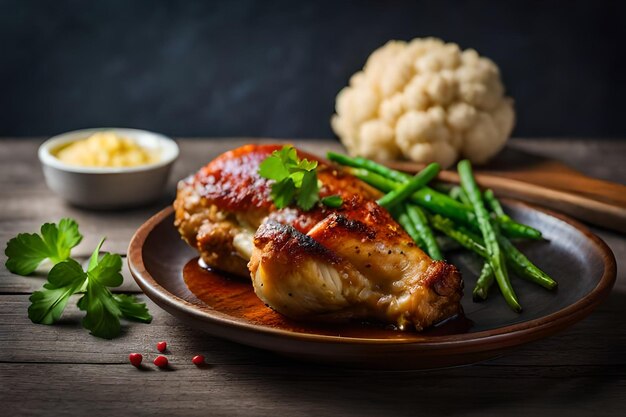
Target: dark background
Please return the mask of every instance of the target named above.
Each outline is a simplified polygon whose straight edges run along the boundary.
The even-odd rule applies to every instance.
[[[508,93],[515,98],[518,120],[514,136],[626,137],[626,84],[625,80],[626,2],[586,1],[413,1],[170,1],[58,1],[0,0],[0,136],[49,135],[79,128],[101,126],[126,126],[150,129],[177,136],[227,136],[332,137],[329,122],[336,94],[352,73],[361,68],[370,52],[390,39],[434,36],[459,43],[464,49],[471,46],[500,65]]]

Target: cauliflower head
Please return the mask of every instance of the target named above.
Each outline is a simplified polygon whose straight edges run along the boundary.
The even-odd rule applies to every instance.
[[[409,42],[391,41],[372,53],[362,70],[352,76],[348,85],[339,92],[336,99],[336,111],[331,120],[332,128],[351,154],[382,160],[405,158],[421,163],[438,162],[447,168],[462,156],[478,164],[486,162],[502,149],[514,126],[515,116],[512,99],[505,96],[499,70],[493,61],[480,55],[473,49],[461,50],[457,44],[444,42],[434,38],[418,39]]]

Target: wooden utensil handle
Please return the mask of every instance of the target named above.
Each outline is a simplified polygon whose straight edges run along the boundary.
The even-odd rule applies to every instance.
[[[523,177],[511,174],[505,175],[507,177],[553,189],[571,193],[597,200],[613,205],[617,205],[626,209],[626,186],[585,176],[577,172],[552,172],[548,173],[538,172],[537,173],[525,172]],[[497,175],[497,172],[489,172],[489,175]]]

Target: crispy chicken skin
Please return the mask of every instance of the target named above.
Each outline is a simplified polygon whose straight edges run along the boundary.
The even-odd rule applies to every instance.
[[[199,251],[202,259],[209,266],[242,276],[251,276],[255,292],[268,306],[289,317],[310,320],[340,320],[353,319],[370,320],[393,324],[400,328],[422,330],[460,313],[463,283],[455,266],[439,261],[434,261],[418,248],[387,211],[376,203],[379,192],[351,176],[311,155],[299,152],[299,157],[318,161],[318,177],[322,184],[320,196],[339,194],[344,202],[340,208],[334,209],[319,205],[306,213],[294,208],[277,210],[269,198],[270,183],[258,175],[258,165],[281,145],[246,145],[218,157],[194,175],[180,182],[174,207],[176,211],[175,224],[184,240]]]

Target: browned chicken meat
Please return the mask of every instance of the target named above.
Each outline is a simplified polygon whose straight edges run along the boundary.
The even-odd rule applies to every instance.
[[[311,320],[331,320],[364,319],[393,324],[399,328],[421,330],[456,315],[461,312],[462,280],[456,267],[441,261],[434,261],[418,248],[387,211],[376,203],[379,192],[351,176],[311,155],[298,151],[300,157],[318,161],[318,178],[321,182],[320,197],[339,194],[344,202],[340,208],[330,208],[320,205],[307,212],[294,208],[277,210],[269,197],[271,182],[260,177],[258,173],[259,164],[274,151],[280,149],[281,145],[246,145],[218,157],[194,175],[180,182],[174,207],[176,211],[176,226],[184,240],[198,250],[204,262],[211,267],[242,276],[251,277],[255,292],[268,306],[288,317]]]

